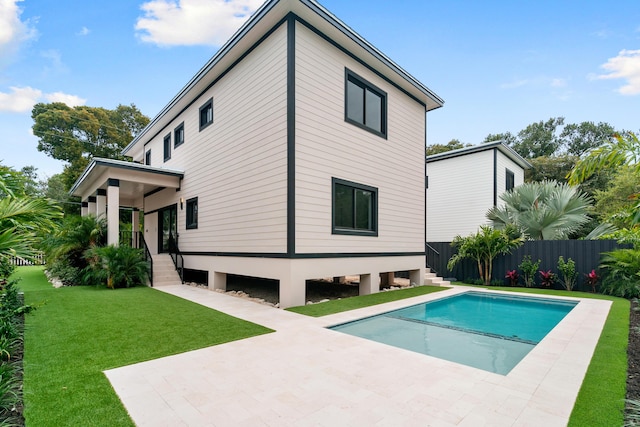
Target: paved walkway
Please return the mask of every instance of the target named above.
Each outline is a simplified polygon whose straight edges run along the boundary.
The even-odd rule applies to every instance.
[[[496,374],[325,329],[326,326],[465,291],[459,286],[445,291],[316,319],[199,288],[177,285],[157,289],[276,330],[269,334],[110,370],[105,373],[137,426],[374,426],[565,426],[610,307],[610,301],[585,299],[581,301],[549,335],[529,353],[527,357],[506,376]]]

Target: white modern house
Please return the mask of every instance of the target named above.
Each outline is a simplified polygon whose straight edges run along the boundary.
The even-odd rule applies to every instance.
[[[489,224],[486,214],[489,209],[501,203],[499,198],[502,193],[524,183],[524,172],[532,165],[502,141],[496,141],[444,152],[426,157],[428,181],[427,200],[427,229],[426,242],[451,242],[457,234],[464,236],[478,231],[479,226]]]
[[[225,289],[228,274],[279,280],[280,308],[305,304],[305,279],[359,275],[361,295],[379,291],[380,274],[409,270],[412,282],[423,283],[425,271],[425,175],[426,113],[442,106],[444,101],[314,0],[268,0],[152,120],[123,151],[134,163],[95,158],[72,188],[72,194],[82,197],[84,214],[107,215],[109,243],[118,244],[118,207],[132,207],[134,226],[144,214],[144,241],[155,259],[179,250],[186,270],[206,274],[210,288]]]

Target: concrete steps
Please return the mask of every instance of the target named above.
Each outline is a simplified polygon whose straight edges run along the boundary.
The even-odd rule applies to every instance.
[[[425,284],[427,285],[438,286],[446,286],[450,285],[450,282],[445,280],[441,277],[437,276],[437,274],[432,272],[431,272],[430,268],[426,268],[425,279]]]
[[[152,255],[153,263],[153,286],[157,287],[165,285],[170,285],[181,284],[181,280],[179,275],[169,254],[158,254]]]

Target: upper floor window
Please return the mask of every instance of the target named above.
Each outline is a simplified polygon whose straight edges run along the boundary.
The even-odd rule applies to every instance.
[[[199,112],[199,129],[201,130],[213,123],[213,100],[211,97],[205,104],[200,107]]]
[[[184,122],[183,122],[174,129],[174,148],[178,147],[184,143]]]
[[[377,188],[333,178],[332,180],[333,208],[333,219],[332,234],[338,234],[365,235],[377,236],[377,204],[378,190]]]
[[[151,150],[147,150],[145,154],[145,165],[151,165]]]
[[[198,197],[186,200],[186,229],[198,229]]]
[[[515,180],[514,173],[506,168],[506,191],[512,190],[515,186]]]
[[[386,114],[387,104],[387,94],[383,91],[373,85],[350,71],[346,69],[345,110],[345,119],[346,121],[369,131],[373,133],[386,138],[387,132]]]
[[[164,137],[163,147],[164,159],[165,162],[171,158],[171,134],[169,134]]]

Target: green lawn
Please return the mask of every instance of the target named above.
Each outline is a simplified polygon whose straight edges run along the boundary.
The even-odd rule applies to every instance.
[[[24,291],[26,303],[41,306],[26,318],[24,369],[24,388],[25,416],[27,425],[42,426],[133,426],[132,421],[102,371],[108,369],[271,332],[266,328],[146,287],[112,290],[90,287],[71,287],[55,289],[47,282],[40,267],[23,267],[18,269],[17,276],[23,277],[18,286]]]
[[[569,421],[569,426],[583,427],[608,426],[619,426],[623,424],[624,401],[626,393],[627,352],[630,302],[625,299],[590,293],[528,288],[492,287],[489,289],[537,294],[603,299],[613,301],[612,306],[580,391]],[[392,301],[444,289],[435,287],[426,286],[393,292],[386,292],[359,297],[355,297],[318,304],[290,308],[289,311],[316,317]]]

